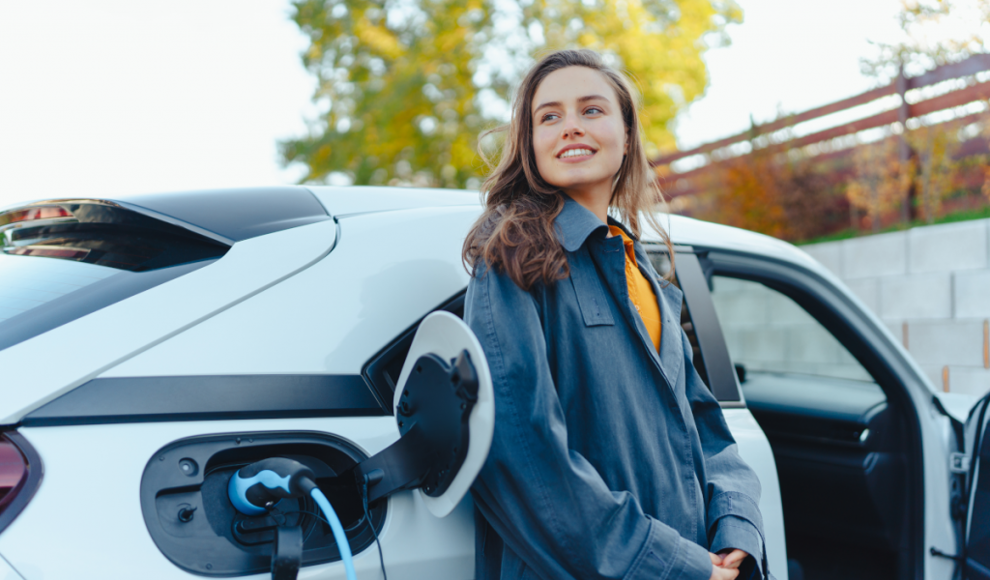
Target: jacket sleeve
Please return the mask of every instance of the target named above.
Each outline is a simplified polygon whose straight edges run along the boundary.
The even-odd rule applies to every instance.
[[[680,536],[676,530],[645,514],[631,493],[610,491],[594,467],[580,454],[568,448],[568,436],[562,409],[551,375],[537,301],[530,293],[522,290],[502,272],[479,272],[468,287],[464,318],[476,334],[489,361],[495,396],[496,418],[494,436],[489,456],[472,490],[476,505],[506,545],[542,578],[709,580],[712,564],[706,549]]]
[[[682,340],[685,354],[686,392],[700,437],[705,463],[707,483],[706,495],[708,502],[706,522],[711,551],[715,553],[728,548],[743,550],[752,556],[762,578],[765,573],[765,552],[762,517],[758,505],[761,492],[761,486],[757,475],[741,458],[718,402],[698,374],[693,364],[692,348],[686,334],[682,332]]]

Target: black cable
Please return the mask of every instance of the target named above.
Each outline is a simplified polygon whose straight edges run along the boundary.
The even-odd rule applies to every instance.
[[[383,557],[383,553],[379,539],[370,515],[368,503],[368,478],[365,474],[361,490],[363,508],[366,519],[370,527],[377,545],[379,554],[381,568],[383,575],[383,580],[388,580]]]

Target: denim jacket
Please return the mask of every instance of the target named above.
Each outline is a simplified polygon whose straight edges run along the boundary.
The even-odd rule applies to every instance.
[[[628,296],[623,239],[606,237],[607,227],[590,211],[568,198],[554,224],[569,263],[570,277],[549,285],[537,284],[529,291],[522,290],[502,271],[480,267],[468,285],[464,317],[485,349],[494,385],[496,416],[494,436],[489,456],[472,489],[476,507],[478,580],[534,578],[708,580],[713,570],[708,552],[737,547],[755,557],[759,575],[765,573],[762,521],[758,506],[761,488],[756,474],[741,460],[718,403],[693,368],[691,347],[680,325],[681,290],[660,278],[638,241],[634,245],[639,268],[654,287],[663,320],[659,353]]]

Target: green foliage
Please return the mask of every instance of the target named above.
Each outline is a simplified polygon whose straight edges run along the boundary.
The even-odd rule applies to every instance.
[[[303,162],[309,169],[302,181],[324,182],[332,172],[346,172],[356,184],[407,184],[463,188],[485,171],[476,152],[478,134],[504,120],[511,88],[535,57],[551,49],[588,46],[605,54],[638,81],[643,99],[643,129],[649,152],[673,148],[674,141],[668,125],[684,106],[703,94],[708,80],[702,54],[711,46],[726,43],[725,25],[741,21],[741,12],[733,0],[532,0],[518,4],[505,0],[295,0],[294,20],[311,40],[302,62],[319,79],[314,101],[327,110],[312,124],[309,135],[280,143],[283,163]]]
[[[952,223],[990,218],[990,205],[976,209],[966,209],[944,214],[936,218],[930,223],[925,220],[914,220],[908,223],[900,222],[880,229],[879,233],[887,233],[897,231],[902,231],[913,228],[934,224]],[[796,243],[800,246],[850,239],[863,236],[864,232],[857,229],[849,228],[840,231],[806,240]],[[870,231],[867,235],[874,233]]]

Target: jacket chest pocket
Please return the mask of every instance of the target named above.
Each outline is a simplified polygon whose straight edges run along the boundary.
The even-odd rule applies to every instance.
[[[577,252],[568,256],[570,271],[569,279],[573,287],[586,327],[615,325],[601,281],[589,256],[582,252]]]

